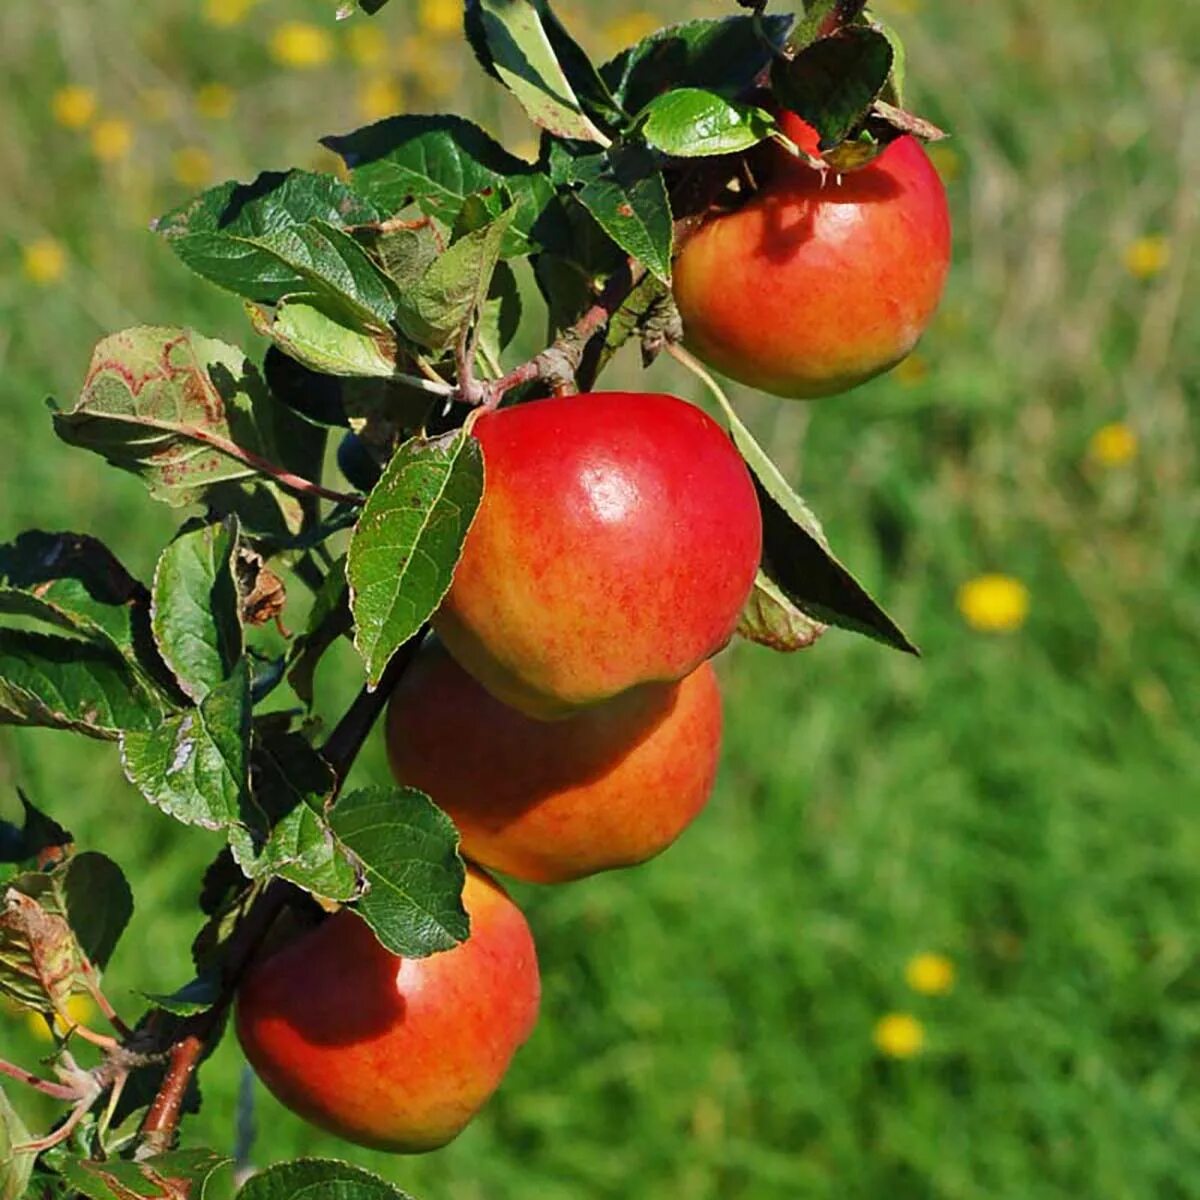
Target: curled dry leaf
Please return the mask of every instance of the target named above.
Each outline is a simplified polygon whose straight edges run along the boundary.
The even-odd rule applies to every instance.
[[[284,636],[290,636],[281,624],[281,617],[287,601],[286,587],[281,578],[267,566],[261,555],[245,546],[239,546],[235,566],[243,621],[247,624],[258,626],[274,620]]]
[[[63,917],[49,912],[33,898],[12,887],[5,892],[3,912],[0,916],[0,989],[19,1002],[42,1011],[58,1010],[64,1007],[72,991],[77,972],[81,965],[78,945],[70,926]]]

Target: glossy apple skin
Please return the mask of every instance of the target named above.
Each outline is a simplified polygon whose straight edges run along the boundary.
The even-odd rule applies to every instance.
[[[528,882],[557,883],[646,861],[668,847],[701,812],[710,796],[718,765],[722,724],[721,698],[715,672],[707,661],[677,684],[647,685],[558,722],[544,722],[524,715],[493,698],[435,642],[426,648],[394,693],[388,712],[387,743],[390,763],[398,782],[424,789],[453,818],[461,833],[463,854],[485,866]]]
[[[553,720],[647,682],[677,682],[727,643],[753,584],[761,553],[761,517],[749,472],[724,431],[700,409],[672,396],[637,393],[598,393],[537,401],[484,415],[474,426],[485,460],[485,492],[450,590],[432,624],[454,657],[500,700],[534,717]]]
[[[733,379],[784,397],[813,398],[844,392],[891,368],[912,350],[935,312],[943,290],[950,259],[950,218],[943,185],[919,141],[904,135],[864,168],[843,175],[823,174],[779,151],[759,192],[740,210],[709,220],[684,246],[675,263],[674,292],[684,323],[686,343],[700,357]],[[805,150],[815,151],[815,133],[790,112],[780,119],[784,131]]]
[[[436,1149],[456,1137],[496,1090],[517,1048],[528,1038],[536,1021],[541,993],[534,942],[524,916],[500,886],[483,873],[469,868],[463,900],[471,919],[471,937],[458,947],[426,959],[402,959],[383,949],[366,923],[346,908],[253,968],[236,998],[236,1029],[246,1057],[268,1088],[283,1104],[316,1125],[350,1141],[387,1151],[413,1153]]]

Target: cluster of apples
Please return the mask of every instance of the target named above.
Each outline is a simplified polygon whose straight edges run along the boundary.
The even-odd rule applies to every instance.
[[[278,1099],[310,1120],[354,1142],[397,1151],[427,1151],[453,1139],[490,1097],[536,1021],[540,990],[534,943],[523,914],[485,868],[525,882],[558,883],[645,861],[669,846],[702,810],[713,786],[721,735],[721,701],[710,659],[731,639],[761,558],[761,517],[752,478],[726,434],[698,408],[665,394],[599,393],[542,400],[485,414],[473,426],[487,464],[484,496],[449,593],[433,621],[438,639],[427,645],[392,697],[386,726],[390,763],[399,782],[426,790],[455,821],[469,866],[464,897],[472,935],[458,948],[420,961],[390,955],[353,911],[343,910],[255,967],[240,992],[236,1027],[249,1060]],[[919,144],[905,136],[864,169],[837,179],[781,154],[763,187],[738,210],[713,216],[684,247],[676,263],[676,296],[692,348],[727,374],[783,396],[817,396],[847,389],[907,355],[936,308],[949,260],[949,225],[942,185]],[[805,150],[816,150],[813,131],[788,114],[784,129]]]

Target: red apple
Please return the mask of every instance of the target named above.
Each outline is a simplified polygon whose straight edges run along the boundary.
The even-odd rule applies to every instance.
[[[395,692],[388,712],[387,747],[397,781],[425,790],[453,818],[461,833],[463,853],[480,864],[529,882],[554,883],[643,862],[668,847],[702,810],[710,794],[718,763],[722,720],[720,695],[713,667],[706,662],[678,684],[647,685],[553,724],[530,718],[496,700],[435,643],[427,647]]]
[[[369,927],[351,910],[346,908],[253,968],[238,993],[236,1012],[237,1033],[246,1056],[264,1083],[283,1104],[313,1123],[349,1141],[396,1152],[421,1152],[441,1147],[459,1134],[496,1090],[517,1048],[527,1039],[536,1021],[540,991],[535,947],[524,916],[500,886],[483,873],[470,868],[462,900],[472,921],[469,940],[453,949],[426,959],[402,959],[382,947]]]
[[[919,141],[903,135],[864,168],[846,174],[822,173],[780,151],[760,191],[739,210],[708,220],[684,246],[675,263],[674,292],[684,322],[686,341],[697,355],[733,379],[781,396],[811,398],[843,392],[894,366],[912,350],[937,308],[949,266],[950,222],[944,188]],[[816,152],[815,132],[792,113],[784,113],[781,128],[804,150]]]
[[[700,409],[673,397],[659,394],[601,393],[542,400],[486,414],[473,426],[485,457],[485,491],[450,590],[432,624],[454,657],[500,700],[538,718],[555,719],[649,682],[677,682],[727,643],[752,587],[761,553],[761,517],[749,472],[724,431]]]

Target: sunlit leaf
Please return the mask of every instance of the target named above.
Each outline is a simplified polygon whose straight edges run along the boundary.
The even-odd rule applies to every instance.
[[[369,891],[356,903],[356,910],[373,929],[381,943],[391,952],[408,957],[424,957],[453,947],[468,938],[469,921],[461,900],[466,871],[458,852],[458,835],[453,822],[422,793],[415,789],[374,787],[344,796],[332,811],[332,825],[339,839],[353,851],[362,866]]]
[[[460,431],[433,440],[415,438],[398,449],[365,506],[351,542],[347,568],[356,627],[355,643],[366,665],[369,681],[377,684],[394,652],[415,634],[436,609],[449,588],[468,531],[482,497],[484,465],[479,443],[468,433]]]

